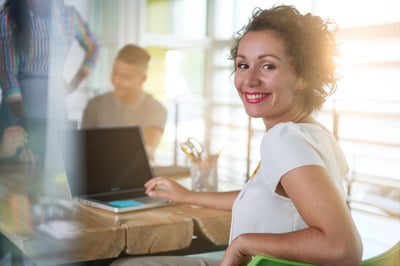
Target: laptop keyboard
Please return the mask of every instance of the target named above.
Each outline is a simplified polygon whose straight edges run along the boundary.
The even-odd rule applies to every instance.
[[[98,196],[94,197],[95,199],[106,202],[118,200],[128,199],[131,198],[137,198],[142,196],[143,195],[138,195],[138,193],[132,192],[129,192],[125,193],[121,193],[108,195]]]

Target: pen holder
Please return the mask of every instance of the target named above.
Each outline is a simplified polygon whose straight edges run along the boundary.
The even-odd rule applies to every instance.
[[[218,190],[218,182],[217,163],[203,160],[201,161],[193,161],[191,165],[190,174],[191,172],[192,188],[193,191],[204,192],[212,192]]]

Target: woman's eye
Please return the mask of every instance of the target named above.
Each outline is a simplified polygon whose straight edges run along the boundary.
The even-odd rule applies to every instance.
[[[250,67],[248,65],[243,63],[239,63],[237,66],[238,69],[247,69]]]
[[[271,64],[267,64],[263,65],[263,68],[267,70],[271,70],[275,69],[275,66]]]
[[[270,64],[267,64],[263,65],[263,68],[267,70],[270,70],[275,69],[274,65]]]

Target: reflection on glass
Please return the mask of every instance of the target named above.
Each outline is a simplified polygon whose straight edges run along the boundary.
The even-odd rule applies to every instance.
[[[176,152],[180,155],[175,148],[175,141],[179,141],[180,138],[184,139],[194,135],[200,139],[204,139],[204,130],[206,102],[203,98],[205,82],[204,78],[205,58],[205,51],[202,49],[167,49],[150,47],[149,50],[155,57],[154,61],[165,64],[162,70],[159,64],[149,68],[149,76],[155,86],[150,85],[149,88],[153,90],[153,87],[161,87],[164,94],[164,98],[169,113],[162,140],[157,151],[156,158],[156,162],[166,165],[173,164]],[[164,81],[162,85],[159,80]],[[180,157],[184,160],[184,156]]]

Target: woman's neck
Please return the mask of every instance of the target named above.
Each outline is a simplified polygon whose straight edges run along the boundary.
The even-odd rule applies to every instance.
[[[300,112],[300,110],[293,109],[291,112],[288,112],[281,116],[274,119],[275,118],[264,118],[263,121],[267,130],[270,129],[277,124],[286,122],[301,123],[305,123],[316,124],[315,120],[312,117],[310,113],[305,111],[303,108]]]

